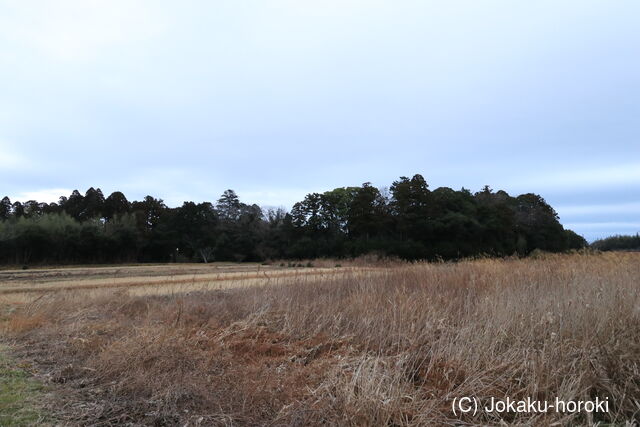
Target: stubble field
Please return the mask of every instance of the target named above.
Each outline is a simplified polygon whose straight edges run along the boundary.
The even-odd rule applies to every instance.
[[[640,253],[551,255],[533,259],[487,259],[448,263],[420,263],[352,264],[337,268],[330,262],[307,268],[249,265],[176,265],[10,271],[0,272],[0,294],[3,352],[43,387],[32,404],[41,422],[75,425],[493,425],[502,423],[528,425],[631,424],[640,415]],[[453,412],[452,401],[469,396],[486,403],[493,399],[583,400],[608,399],[608,412],[538,413]]]
[[[101,295],[111,295],[116,292],[130,296],[180,294],[204,291],[267,285],[274,283],[296,282],[310,276],[325,276],[335,274],[342,270],[336,268],[334,263],[324,260],[315,264],[286,262],[273,265],[264,265],[252,263],[170,264],[104,267],[46,268],[30,270],[0,270],[0,303],[21,304],[32,301],[47,293],[75,295],[79,292],[82,297],[93,297]],[[361,265],[356,269],[360,272],[365,272],[373,269]]]

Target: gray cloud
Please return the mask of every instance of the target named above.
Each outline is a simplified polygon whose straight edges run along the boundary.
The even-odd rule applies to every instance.
[[[633,0],[610,3],[587,1],[516,3],[506,1],[452,2],[333,0],[308,4],[292,0],[235,2],[97,1],[64,0],[38,3],[20,2],[0,4],[0,79],[5,83],[0,91],[0,190],[16,198],[50,195],[61,189],[100,187],[106,192],[121,190],[134,199],[151,193],[177,206],[183,199],[214,200],[227,188],[235,188],[246,201],[289,206],[308,192],[370,181],[383,187],[402,175],[423,174],[432,186],[466,187],[476,191],[485,184],[514,193],[537,192],[558,208],[562,221],[592,238],[631,228],[639,213],[627,206],[638,202],[640,193],[640,121],[640,36],[636,21],[640,8]]]

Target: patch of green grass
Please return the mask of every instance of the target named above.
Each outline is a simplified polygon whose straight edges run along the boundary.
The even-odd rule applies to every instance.
[[[35,403],[43,391],[43,387],[39,382],[35,380],[25,371],[16,367],[14,362],[6,356],[6,348],[0,347],[0,426],[26,426],[41,425],[47,421],[43,413],[35,407]]]

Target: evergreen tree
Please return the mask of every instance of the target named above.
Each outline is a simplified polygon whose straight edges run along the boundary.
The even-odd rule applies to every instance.
[[[12,210],[12,206],[11,202],[9,198],[5,196],[0,202],[0,220],[7,220],[11,216]]]
[[[103,214],[104,218],[108,221],[113,219],[114,217],[123,215],[130,212],[131,208],[131,205],[123,193],[116,191],[108,196],[104,201]]]

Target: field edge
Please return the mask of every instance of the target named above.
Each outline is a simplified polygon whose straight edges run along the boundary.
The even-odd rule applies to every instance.
[[[40,407],[41,399],[45,394],[46,386],[27,370],[30,365],[20,365],[11,355],[11,350],[9,346],[0,343],[0,426],[14,426],[53,425],[54,420]]]

